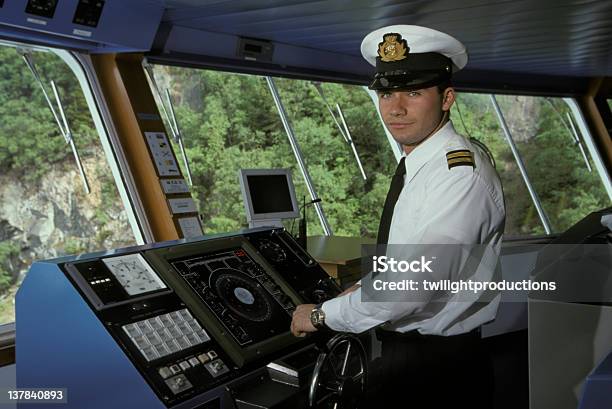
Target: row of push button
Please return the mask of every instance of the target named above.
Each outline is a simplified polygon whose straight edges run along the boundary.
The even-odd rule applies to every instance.
[[[212,360],[216,359],[218,356],[216,352],[212,350],[207,353],[203,353],[198,355],[197,357],[193,357],[185,361],[183,361],[177,364],[174,364],[168,367],[166,366],[159,368],[158,372],[163,379],[165,379],[172,375],[177,374],[190,368],[199,365],[200,363],[205,364]]]

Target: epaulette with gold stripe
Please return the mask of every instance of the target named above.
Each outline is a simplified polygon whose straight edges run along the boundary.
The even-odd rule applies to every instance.
[[[446,154],[448,165],[449,170],[454,167],[461,166],[470,166],[475,169],[475,164],[473,154],[470,150],[454,150],[447,153]]]

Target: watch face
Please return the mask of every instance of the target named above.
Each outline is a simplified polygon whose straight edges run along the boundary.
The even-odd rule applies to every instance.
[[[316,327],[320,326],[323,322],[325,318],[325,315],[323,311],[317,308],[315,308],[311,313],[311,320],[312,324]]]

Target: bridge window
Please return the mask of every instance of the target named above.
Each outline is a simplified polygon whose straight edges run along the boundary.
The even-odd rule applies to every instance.
[[[586,128],[581,127],[569,99],[510,95],[497,95],[494,103],[491,95],[459,92],[457,104],[451,113],[457,131],[482,141],[491,150],[504,187],[507,205],[506,236],[525,236],[562,232],[590,212],[607,206],[610,202],[609,182],[600,165]],[[299,197],[308,196],[308,189],[289,142],[267,82],[264,77],[159,65],[151,65],[153,76],[164,101],[166,88],[170,91],[193,175],[193,192],[204,220],[205,233],[232,231],[247,226],[237,178],[238,168],[291,168]],[[382,206],[396,161],[371,100],[362,87],[337,84],[275,78],[274,84],[293,130],[314,190],[321,199],[325,215],[334,234],[350,236],[375,237]],[[311,235],[324,233],[314,211],[309,211],[309,231]],[[506,133],[499,116],[504,119]]]
[[[31,263],[36,260],[136,244],[111,173],[82,91],[73,73],[63,60],[52,52],[26,50],[5,46],[0,46],[0,190],[0,325],[14,321],[14,296]],[[63,135],[51,111],[38,82],[23,58],[24,52],[40,78],[64,131]],[[55,83],[71,134],[67,136],[65,125],[50,81]],[[86,194],[85,176],[90,192]],[[75,148],[71,149],[71,137]]]
[[[263,77],[159,65],[152,65],[153,76],[162,99],[166,103],[166,88],[170,91],[193,177],[193,194],[203,218],[203,227],[206,234],[231,231],[247,226],[237,175],[240,168],[291,168],[299,202],[305,196],[310,200],[309,191],[282,123],[268,81]],[[324,214],[335,235],[376,237],[380,213],[395,163],[375,110],[367,93],[359,86],[355,86],[275,78],[273,81],[301,150],[303,161],[310,176],[312,187],[320,199]],[[325,233],[312,206],[308,211],[309,235],[317,235]],[[357,156],[334,120],[341,122],[336,104],[340,105],[356,150]],[[159,111],[172,111],[163,107],[158,96]],[[336,119],[329,112],[326,103],[331,107]],[[360,165],[367,177],[364,181]],[[297,232],[297,222],[292,229]]]
[[[583,134],[579,121],[572,113],[570,99],[512,95],[490,95],[467,93],[458,93],[457,107],[453,109],[452,118],[456,128],[460,132],[472,136],[486,144],[491,151],[496,163],[496,168],[502,180],[506,202],[507,217],[505,235],[535,235],[562,232],[591,212],[609,206],[611,198],[604,185],[610,181],[600,167],[589,136]]]

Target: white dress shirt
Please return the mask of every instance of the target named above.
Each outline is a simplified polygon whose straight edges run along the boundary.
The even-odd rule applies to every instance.
[[[494,265],[500,250],[505,220],[505,209],[502,187],[498,176],[485,153],[463,136],[457,134],[450,121],[406,156],[405,162],[406,170],[404,185],[394,209],[389,235],[389,244],[452,244],[485,245],[492,250],[495,256]],[[494,319],[499,302],[499,294],[486,303],[476,303],[482,294],[477,294],[469,301],[460,293],[453,295],[443,303],[431,303],[424,299],[418,302],[361,302],[362,288],[349,294],[327,301],[322,305],[326,324],[333,330],[345,332],[359,333],[386,322],[385,329],[401,332],[417,330],[421,333],[446,336],[464,333]],[[457,166],[449,169],[446,153],[457,150],[468,150],[472,152],[475,166]],[[495,271],[490,263],[484,269],[480,268],[476,273],[480,281],[492,280]],[[436,278],[457,280],[459,272],[449,269]]]

